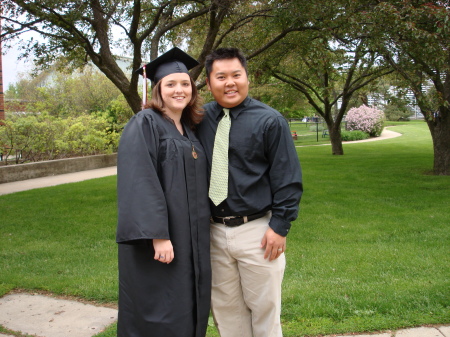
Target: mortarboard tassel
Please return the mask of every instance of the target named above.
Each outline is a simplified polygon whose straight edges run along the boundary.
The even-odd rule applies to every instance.
[[[142,108],[144,109],[147,103],[147,82],[146,69],[146,65],[144,65],[143,68],[143,93],[142,104]]]

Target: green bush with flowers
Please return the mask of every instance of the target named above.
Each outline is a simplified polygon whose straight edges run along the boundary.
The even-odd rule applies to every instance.
[[[347,130],[351,131],[356,130],[362,131],[368,133],[372,137],[376,137],[380,136],[384,126],[385,116],[384,112],[375,108],[369,107],[365,105],[361,105],[361,106],[357,108],[353,108],[348,111],[346,119],[347,126]]]

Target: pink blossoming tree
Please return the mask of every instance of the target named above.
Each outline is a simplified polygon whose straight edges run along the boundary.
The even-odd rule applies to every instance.
[[[376,137],[380,136],[383,129],[385,118],[384,112],[375,108],[372,108],[362,104],[359,108],[352,108],[348,111],[346,119],[347,123],[347,130],[357,130],[362,131],[368,133],[372,137]]]

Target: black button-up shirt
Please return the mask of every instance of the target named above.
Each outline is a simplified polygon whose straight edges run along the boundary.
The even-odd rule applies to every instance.
[[[229,170],[228,193],[227,199],[217,206],[210,201],[212,216],[222,216],[249,215],[265,211],[272,210],[272,216],[269,225],[279,235],[286,236],[291,226],[290,222],[297,218],[300,199],[303,191],[300,164],[286,119],[276,110],[248,96],[239,106],[230,109],[231,117],[231,127],[229,139]],[[218,123],[224,114],[220,105],[216,101],[204,105],[206,115],[198,129],[199,138],[206,152],[210,175],[215,135]]]

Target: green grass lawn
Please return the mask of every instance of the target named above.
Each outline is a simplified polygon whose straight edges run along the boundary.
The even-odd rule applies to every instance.
[[[298,151],[303,170],[305,191],[301,205],[301,212],[288,237],[287,266],[284,283],[282,319],[285,336],[316,336],[320,334],[372,331],[421,325],[450,323],[450,212],[450,177],[429,175],[433,165],[432,143],[426,124],[422,122],[410,122],[390,129],[402,133],[402,137],[375,142],[344,144],[344,156],[332,156],[329,146],[298,147]],[[0,196],[0,296],[15,289],[51,292],[60,295],[68,295],[102,303],[115,304],[117,300],[117,257],[115,240],[116,209],[115,176]],[[115,337],[115,325],[98,336]],[[212,324],[208,330],[208,337],[218,336]]]
[[[326,130],[326,124],[322,123],[317,124],[313,123],[291,122],[289,125],[291,131],[297,133],[297,138],[294,142],[296,146],[302,145],[300,146],[314,145],[325,144],[330,143],[329,136],[322,137],[322,132],[325,127]],[[344,129],[343,124],[341,129]]]

